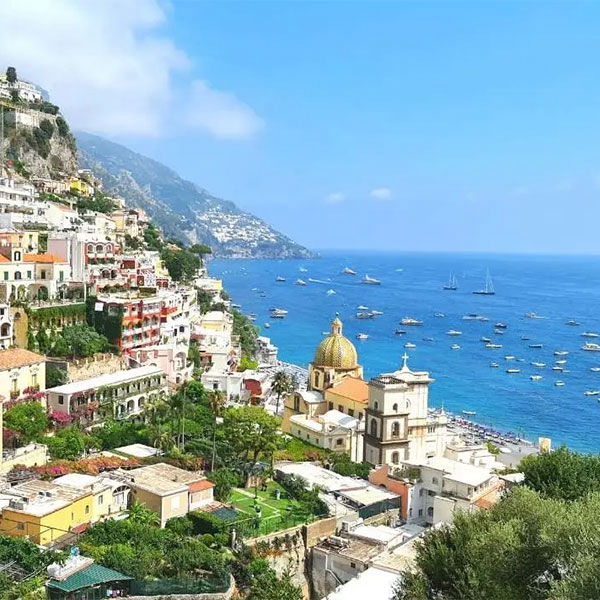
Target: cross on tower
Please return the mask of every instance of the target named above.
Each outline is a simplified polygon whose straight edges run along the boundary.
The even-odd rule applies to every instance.
[[[402,369],[408,369],[407,360],[408,362],[409,355],[405,352],[402,357],[403,361],[403,364]]]

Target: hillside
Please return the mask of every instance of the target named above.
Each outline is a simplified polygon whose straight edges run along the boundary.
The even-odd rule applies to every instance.
[[[81,167],[91,169],[96,177],[102,180],[105,192],[117,194],[125,198],[128,204],[146,210],[153,220],[169,235],[187,239],[190,243],[201,242],[210,245],[217,256],[241,258],[305,258],[313,256],[311,252],[275,230],[262,220],[241,210],[232,202],[215,197],[207,191],[184,179],[171,169],[154,160],[134,152],[121,145],[85,132],[77,132],[76,136]]]

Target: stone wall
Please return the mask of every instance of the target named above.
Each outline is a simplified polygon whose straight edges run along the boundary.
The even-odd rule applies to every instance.
[[[111,373],[128,368],[127,359],[110,353],[98,354],[88,358],[70,361],[63,361],[61,366],[58,361],[51,361],[57,366],[63,368],[67,367],[69,381],[74,382],[79,381],[100,375]]]
[[[167,600],[230,600],[236,591],[236,587],[234,578],[230,576],[230,586],[228,590],[224,592],[214,593],[186,594],[179,594],[155,596],[128,596],[128,600],[159,600],[163,599]]]

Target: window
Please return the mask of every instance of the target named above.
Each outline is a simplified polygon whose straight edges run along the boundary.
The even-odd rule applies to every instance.
[[[356,564],[353,562],[351,562],[350,565],[351,568],[354,569],[356,568]]]
[[[421,509],[419,509],[418,514],[419,517],[422,517],[423,515],[423,510]]]
[[[38,383],[37,375],[35,372],[33,375],[32,373],[31,380],[32,386],[36,386]]]
[[[393,410],[393,412],[397,413],[398,411],[398,405],[399,404],[395,403],[392,408]]]
[[[19,251],[15,251],[14,254],[14,260],[16,261],[20,261],[21,259],[21,252]]]
[[[62,405],[64,404],[64,397],[61,395],[59,395],[58,398],[58,403]]]
[[[294,396],[294,411],[299,412],[300,408],[300,401],[298,397],[299,396]]]
[[[64,281],[64,273],[65,272],[61,271],[59,273],[59,280],[60,282]]]
[[[99,495],[97,500],[98,506],[103,505],[103,495]]]
[[[392,428],[391,433],[392,437],[399,437],[400,435],[400,422],[396,421],[392,423]]]
[[[3,274],[4,278],[4,280],[8,280],[9,278],[9,273],[5,271]]]
[[[24,530],[24,523],[19,522],[18,524],[17,522],[17,529],[20,530]]]
[[[343,407],[340,403],[340,405],[338,405],[338,410],[339,412],[343,412]]]
[[[44,270],[43,269],[40,273],[40,278],[43,280],[47,279],[46,278],[46,271]]]
[[[348,415],[352,417],[354,417],[354,411],[353,409],[349,409],[348,411]]]
[[[363,416],[363,413],[361,412],[359,412],[358,415],[359,420],[362,420]]]
[[[394,464],[398,464],[399,462],[399,453],[396,451],[395,450],[392,454],[392,463]]]
[[[328,404],[328,408],[329,410],[333,410],[334,406],[333,402],[330,401]]]
[[[27,272],[27,278],[30,279],[32,278],[32,272],[33,271],[29,270]]]
[[[336,441],[336,445],[340,446],[341,444],[342,446],[343,440],[342,438],[338,438]]]
[[[376,437],[377,437],[377,432],[378,426],[377,428],[377,423],[376,419],[372,419],[370,425],[370,432],[371,436]]]
[[[432,477],[432,483],[434,484],[438,484],[438,480],[437,477]]]
[[[14,279],[16,280],[20,280],[22,278],[21,276],[21,272],[19,271],[15,271],[14,275]]]
[[[17,378],[13,378],[11,384],[12,385],[11,390],[13,392],[18,392],[18,380]]]
[[[428,426],[427,428],[427,432],[431,434],[431,433],[435,433],[435,426]]]
[[[428,506],[427,513],[429,517],[433,517],[433,513],[434,511],[433,507],[429,507]]]
[[[86,505],[85,508],[85,514],[89,514],[89,505]]]
[[[374,402],[374,410],[378,410],[378,402]]]

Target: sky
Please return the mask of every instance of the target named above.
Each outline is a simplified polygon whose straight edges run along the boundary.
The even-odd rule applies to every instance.
[[[0,37],[0,56],[23,77],[46,87],[73,127],[97,133],[167,164],[189,180],[263,218],[298,242],[317,249],[346,248],[381,250],[573,253],[600,253],[600,2],[533,2],[267,1],[51,0],[1,0],[0,22],[13,24]]]

